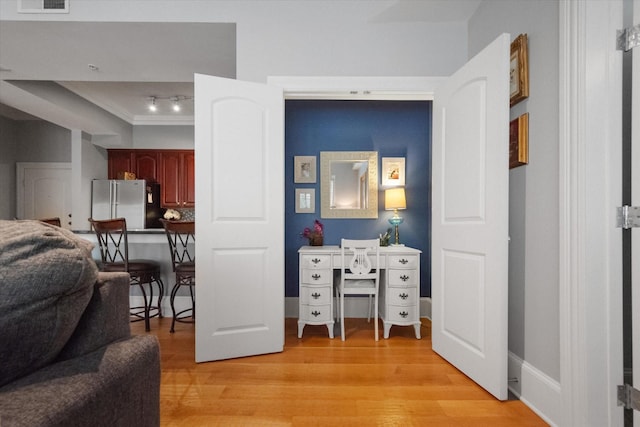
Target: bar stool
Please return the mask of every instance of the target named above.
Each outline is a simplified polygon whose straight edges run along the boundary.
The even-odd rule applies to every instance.
[[[98,240],[102,262],[100,266],[101,271],[112,272],[128,272],[130,276],[130,285],[140,287],[144,300],[144,306],[130,307],[130,313],[134,321],[145,320],[145,331],[150,331],[150,325],[149,318],[157,316],[161,318],[162,314],[161,304],[164,293],[164,285],[161,279],[161,270],[159,262],[151,260],[134,259],[130,261],[128,253],[128,241],[126,223],[124,218],[104,220],[95,220],[89,218]],[[157,305],[153,306],[154,284],[158,287]],[[144,284],[148,284],[149,290],[148,296],[145,289]]]
[[[174,333],[175,322],[191,323],[195,323],[195,298],[194,294],[195,282],[195,256],[193,246],[195,242],[195,223],[192,221],[175,221],[160,219],[163,225],[168,239],[172,263],[176,278],[176,282],[171,291],[170,296],[170,303],[173,313],[173,317],[170,332]],[[191,299],[191,307],[177,312],[175,308],[175,297],[179,290],[183,286],[188,287]]]

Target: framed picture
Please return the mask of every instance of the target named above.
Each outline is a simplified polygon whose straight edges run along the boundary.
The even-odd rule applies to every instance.
[[[509,133],[509,168],[511,169],[523,165],[528,164],[528,122],[529,114],[526,113],[515,119],[510,122]]]
[[[316,156],[294,156],[294,183],[316,183]]]
[[[315,189],[301,188],[303,189],[295,189],[295,213],[315,213]]]
[[[529,96],[528,56],[528,41],[527,34],[521,34],[511,43],[510,56],[510,107],[525,99]]]
[[[405,185],[405,157],[382,157],[381,186],[401,186]]]

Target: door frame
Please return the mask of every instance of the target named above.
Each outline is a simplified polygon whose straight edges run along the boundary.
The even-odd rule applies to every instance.
[[[621,139],[622,56],[615,49],[616,30],[622,29],[622,1],[601,2],[559,2],[559,84],[560,94],[559,127],[559,273],[560,375],[562,406],[560,425],[622,425],[623,409],[617,406],[616,387],[623,379],[622,336],[622,308],[621,231],[615,228],[615,207],[621,203],[621,144],[615,143]],[[599,81],[598,85],[587,85],[587,81]]]
[[[377,101],[381,100],[404,101],[433,101],[435,89],[445,81],[447,77],[373,77],[367,76],[329,77],[269,76],[266,84],[283,88],[284,100],[354,100]],[[431,319],[432,307],[432,301],[430,297],[420,298],[420,310],[421,316]],[[298,299],[294,297],[285,298],[285,314],[298,312]]]

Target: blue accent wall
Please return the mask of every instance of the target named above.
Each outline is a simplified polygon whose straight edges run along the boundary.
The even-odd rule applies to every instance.
[[[401,243],[422,250],[421,265],[421,296],[430,296],[431,288],[430,256],[431,170],[431,129],[432,103],[428,101],[384,101],[286,100],[285,105],[285,293],[286,297],[298,297],[298,249],[309,242],[299,235],[305,227],[312,227],[315,219],[319,219],[324,225],[324,245],[338,245],[341,238],[367,239],[377,237],[391,226],[387,221],[394,213],[384,210],[384,190],[380,187],[378,196],[379,214],[377,219],[334,219],[320,218],[320,151],[378,151],[378,173],[380,177],[381,157],[405,157],[406,175],[405,186],[407,209],[399,213],[405,220],[399,227]],[[294,156],[316,156],[317,180],[315,184],[294,183]],[[295,192],[296,188],[315,188],[315,214],[295,214]]]

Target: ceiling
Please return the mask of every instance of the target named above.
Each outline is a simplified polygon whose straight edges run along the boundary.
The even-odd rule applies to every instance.
[[[21,111],[29,111],[26,101],[14,91],[14,85],[29,82],[54,82],[63,88],[133,125],[164,123],[175,124],[193,123],[193,101],[183,101],[181,113],[171,111],[169,97],[193,97],[193,74],[199,73],[229,78],[236,78],[236,23],[134,22],[13,21],[0,20],[0,114],[15,120],[31,120],[35,117]],[[422,21],[427,22],[467,21],[483,0],[399,0],[372,20],[378,22]],[[158,111],[154,114],[147,109],[150,96],[158,96]]]
[[[193,101],[181,101],[182,111],[178,114],[172,112],[169,97],[193,97],[193,73],[200,73],[235,79],[236,49],[235,24],[221,23],[156,23],[0,21],[0,78],[3,84],[23,83],[27,81],[52,81],[131,124],[144,124],[162,121],[183,121],[193,117]],[[158,97],[158,113],[148,111],[148,99],[152,96]],[[3,96],[10,93],[9,88],[1,86],[0,101],[7,103]],[[4,107],[5,114],[20,118],[18,113]]]

